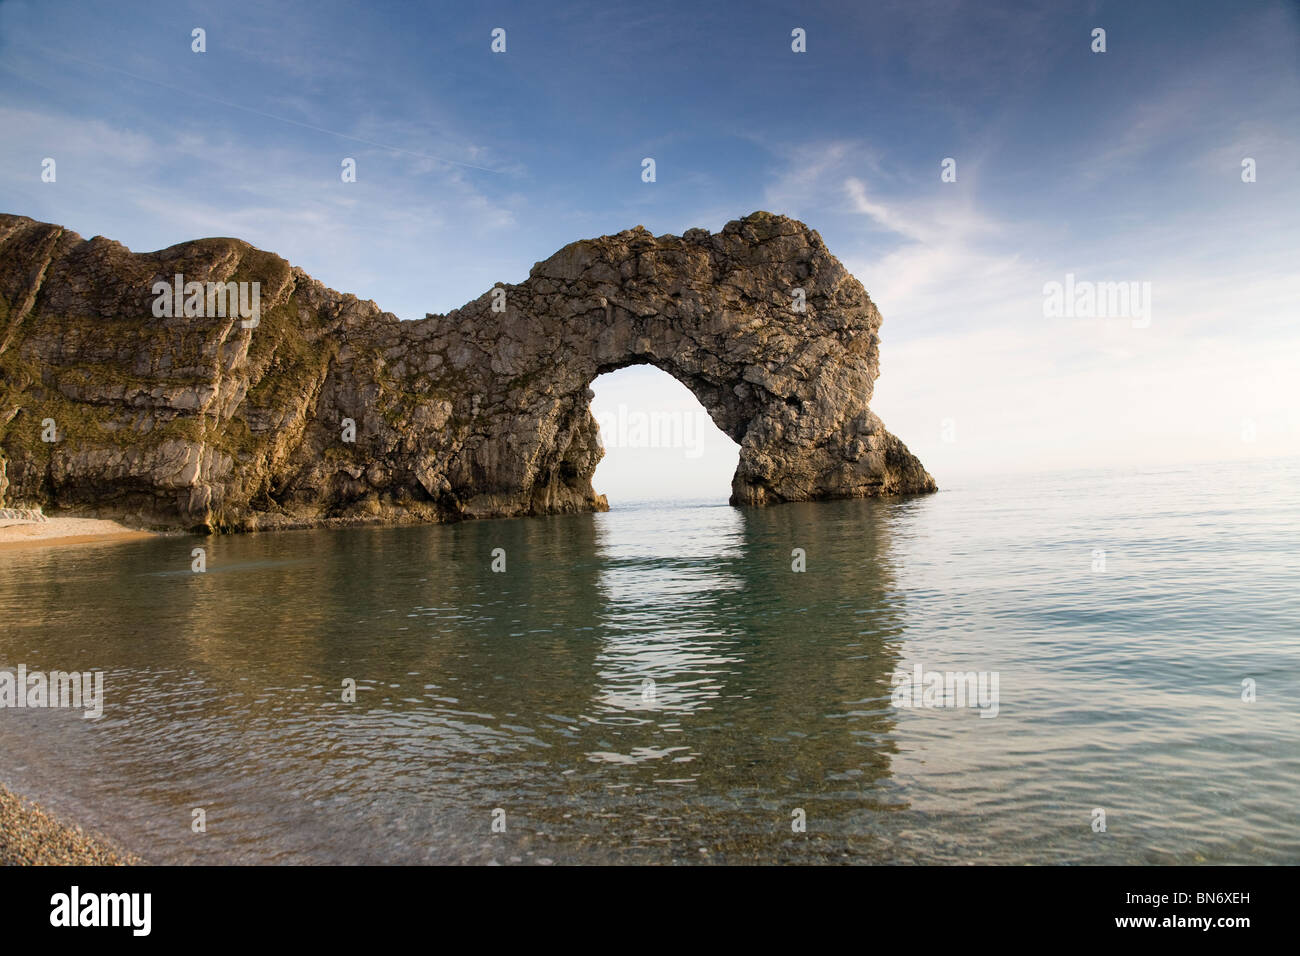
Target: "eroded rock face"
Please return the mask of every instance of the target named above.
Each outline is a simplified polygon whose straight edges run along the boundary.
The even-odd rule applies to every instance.
[[[403,323],[371,302],[330,290],[278,257],[235,239],[204,239],[141,255],[100,236],[88,241],[57,226],[0,214],[0,490],[11,503],[81,510],[153,525],[239,530],[367,520],[429,520],[604,510],[590,480],[602,453],[587,387],[597,375],[636,363],[654,364],[688,385],[721,429],[742,446],[731,502],[749,504],[934,491],[934,479],[868,408],[878,368],[879,314],[860,283],[829,253],[818,234],[799,222],[760,211],[713,234],[703,230],[656,238],[642,228],[571,244],[534,267],[525,283],[503,286],[505,312],[493,311],[493,291],[446,315]],[[155,318],[153,285],[181,273],[187,282],[259,282],[261,313],[256,328],[243,328],[238,315]],[[795,310],[795,289],[804,289],[805,311]],[[355,423],[355,441],[345,441],[347,418]]]

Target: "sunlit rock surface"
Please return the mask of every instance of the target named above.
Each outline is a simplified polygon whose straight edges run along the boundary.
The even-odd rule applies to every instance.
[[[533,267],[526,281],[492,290],[450,314],[403,322],[369,302],[330,290],[280,258],[235,239],[204,239],[141,255],[101,236],[87,241],[61,227],[0,214],[0,503],[72,509],[151,525],[236,530],[368,521],[414,521],[604,510],[590,480],[603,453],[590,407],[594,377],[637,362],[655,365],[687,384],[722,430],[741,445],[731,502],[742,505],[934,491],[934,479],[868,408],[878,370],[880,315],[860,283],[831,255],[816,232],[788,218],[759,211],[712,234],[699,229],[657,238],[642,228],[573,243]],[[156,317],[154,285],[180,274],[189,282],[259,282],[260,313],[256,327],[244,328],[238,315]]]

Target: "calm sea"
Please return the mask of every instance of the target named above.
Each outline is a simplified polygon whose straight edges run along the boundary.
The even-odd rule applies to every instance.
[[[178,537],[0,553],[0,668],[103,670],[106,702],[100,721],[66,710],[0,710],[0,781],[108,833],[154,862],[1153,863],[1300,863],[1300,463],[1291,461],[957,482],[932,497],[735,509],[719,503],[630,504],[603,515],[208,538]],[[891,680],[921,673],[975,672],[997,706],[895,706]],[[192,548],[206,548],[206,573],[192,572]],[[195,808],[206,811],[206,833],[192,832]]]

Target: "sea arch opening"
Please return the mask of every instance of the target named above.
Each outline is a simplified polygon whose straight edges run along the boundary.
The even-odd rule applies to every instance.
[[[740,445],[720,428],[690,387],[669,373],[651,364],[637,363],[598,374],[589,386],[594,395],[590,402],[604,454],[591,480],[596,493],[605,495],[612,509],[636,501],[728,502],[740,455]]]

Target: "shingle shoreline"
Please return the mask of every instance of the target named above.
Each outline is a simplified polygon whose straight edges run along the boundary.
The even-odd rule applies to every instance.
[[[56,819],[39,806],[16,795],[0,784],[0,865],[83,865],[104,866],[137,865],[144,863],[140,858],[115,846],[108,840],[88,833],[78,827]]]

